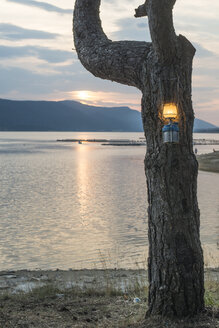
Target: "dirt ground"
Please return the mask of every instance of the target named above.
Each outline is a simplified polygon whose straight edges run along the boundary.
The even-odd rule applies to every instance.
[[[145,280],[145,270],[92,270],[70,271],[30,271],[24,270],[15,272],[0,272],[0,328],[86,328],[124,328],[128,327],[135,328],[208,328],[219,328],[218,287],[218,270],[212,270],[207,272],[206,276],[208,277],[206,298],[208,305],[206,312],[196,318],[180,321],[173,322],[167,319],[163,319],[159,317],[144,319],[147,308],[147,283],[142,285]],[[131,280],[132,284],[127,283]]]
[[[30,328],[34,327],[41,328],[69,328],[73,327],[77,328],[110,327],[155,328],[163,328],[168,327],[173,328],[188,328],[192,327],[201,328],[214,328],[219,327],[219,311],[213,310],[209,310],[204,314],[192,320],[185,320],[172,323],[170,320],[163,320],[159,318],[151,318],[144,321],[144,317],[146,309],[146,300],[142,300],[140,304],[135,304],[132,299],[127,298],[123,296],[110,296],[112,297],[88,295],[74,296],[71,293],[63,295],[56,295],[39,298],[29,295],[20,299],[17,297],[1,300],[0,305],[0,328]]]
[[[13,328],[17,327],[22,328],[36,327],[40,328],[49,327],[53,328],[88,327],[124,327],[128,326],[132,319],[144,314],[145,308],[145,304],[136,305],[130,301],[126,300],[122,297],[90,296],[89,295],[72,297],[70,294],[63,297],[57,296],[44,298],[40,300],[33,297],[24,298],[19,300],[11,299],[5,300],[0,303],[0,327],[4,328],[8,327]]]

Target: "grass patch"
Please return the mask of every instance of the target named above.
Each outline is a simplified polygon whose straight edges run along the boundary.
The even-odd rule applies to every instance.
[[[205,283],[205,305],[208,306],[212,307],[219,308],[219,283],[218,281],[206,280]]]
[[[29,297],[34,298],[39,300],[43,300],[47,298],[52,298],[56,297],[57,294],[61,292],[59,288],[53,284],[51,283],[47,284],[45,286],[37,287],[34,288],[26,294],[25,294],[27,298]]]

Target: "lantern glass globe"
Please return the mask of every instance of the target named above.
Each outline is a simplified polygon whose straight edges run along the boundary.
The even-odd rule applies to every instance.
[[[163,115],[164,119],[176,119],[178,115],[178,112],[176,104],[172,103],[166,103],[165,105],[164,103],[163,111]]]

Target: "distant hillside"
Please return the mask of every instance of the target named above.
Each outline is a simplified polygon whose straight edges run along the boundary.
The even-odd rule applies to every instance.
[[[125,107],[112,107],[112,108],[88,106],[75,101],[61,101],[57,102],[51,101],[16,101],[0,99],[0,130],[3,131],[122,131],[139,132],[143,131],[142,126],[141,115],[138,111]],[[202,129],[209,130],[217,128],[213,125],[204,121],[196,119],[195,122],[195,131]]]
[[[7,131],[72,131],[142,131],[142,126],[140,113],[127,107],[111,108],[105,108],[88,106],[75,101],[61,101],[57,102],[49,101],[20,101],[0,100],[0,130]]]
[[[194,132],[198,132],[207,133],[209,132],[214,133],[219,133],[219,127],[216,126],[212,124],[205,121],[199,119],[195,119],[194,126]]]

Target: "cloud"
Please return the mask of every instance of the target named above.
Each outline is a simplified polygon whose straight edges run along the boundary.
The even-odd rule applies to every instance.
[[[197,53],[196,51],[196,56],[200,58],[211,57],[217,55],[214,52],[210,51],[199,44],[195,42],[193,42],[194,48],[195,46]]]
[[[46,47],[32,46],[22,46],[18,47],[6,46],[0,45],[0,58],[4,58],[6,59],[11,58],[28,57],[33,56],[46,61],[50,63],[59,63],[64,62],[69,59],[72,59],[74,55],[73,52],[69,51],[60,50],[47,48]]]
[[[0,39],[8,40],[12,40],[17,41],[15,40],[34,39],[54,39],[59,35],[57,34],[38,30],[27,29],[11,24],[4,23],[0,23]]]
[[[118,30],[112,34],[113,39],[126,40],[147,41],[151,41],[150,33],[149,32],[148,22],[146,19],[145,22],[141,22],[135,18],[125,18],[117,21],[116,24],[118,28]]]
[[[50,4],[45,2],[40,2],[32,0],[7,0],[8,2],[12,2],[17,4],[21,4],[33,7],[36,7],[50,12],[54,12],[62,14],[72,14],[72,9],[64,9]]]
[[[118,106],[128,105],[133,108],[140,109],[140,94],[136,89],[96,78],[86,72],[77,61],[71,65],[57,68],[59,71],[51,75],[46,73],[44,74],[35,72],[25,69],[14,67],[1,67],[0,83],[1,87],[0,94],[1,98],[19,99],[52,100],[74,99],[75,97],[73,91],[80,90],[87,90],[102,93],[106,96],[95,103],[95,105],[112,106]],[[201,88],[193,88],[194,96],[194,107],[196,110],[196,117],[204,119],[215,124],[219,125],[219,114],[215,111],[218,91],[216,90],[213,92],[209,86],[209,89]],[[117,97],[111,97],[114,92]]]
[[[49,99],[53,100],[62,99],[74,99],[71,95],[72,91],[81,90],[88,90],[96,92],[102,92],[109,93],[109,91],[115,93],[122,94],[122,96],[129,94],[131,99],[132,98],[136,99],[135,94],[140,92],[134,88],[121,85],[104,80],[98,79],[91,75],[86,73],[85,69],[77,62],[76,62],[69,66],[57,67],[57,73],[51,74],[43,74],[36,71],[27,70],[26,68],[12,67],[1,67],[0,82],[1,87],[0,94],[0,98],[6,98],[11,94],[16,95],[15,99]],[[113,100],[109,96],[109,100],[115,104],[119,102],[114,99]],[[125,97],[121,97],[122,103],[124,102]],[[140,106],[140,99],[139,101],[139,108]]]
[[[124,93],[120,92],[114,92],[108,91],[106,92],[100,91],[80,90],[76,90],[76,91],[67,92],[66,95],[66,99],[74,99],[80,102],[82,102],[89,105],[100,106],[129,106],[132,108],[140,109],[140,91],[139,91],[134,94],[127,94],[127,92]]]
[[[185,10],[177,11],[177,14],[175,18],[175,23],[174,25],[176,29],[177,34],[182,34],[186,36],[191,42],[195,41],[209,46],[213,49],[212,45],[216,46],[215,51],[218,43],[218,36],[219,22],[216,7],[215,9],[211,2],[212,8],[213,9],[205,12],[199,12],[203,7],[200,3],[199,6],[200,10],[195,10],[191,12],[185,12]],[[207,4],[206,0],[205,2],[206,6]],[[195,2],[198,4],[198,1]],[[209,17],[208,15],[209,12]]]
[[[117,23],[118,29],[119,30],[113,33],[113,37],[116,39],[120,39],[124,40],[131,39],[139,41],[151,41],[151,38],[149,32],[148,21],[140,22],[141,21],[134,19],[136,18],[123,18],[125,19],[120,19]],[[215,53],[207,49],[198,43],[194,42],[193,43],[193,44],[197,51],[195,55],[199,58],[211,57],[216,55]]]

